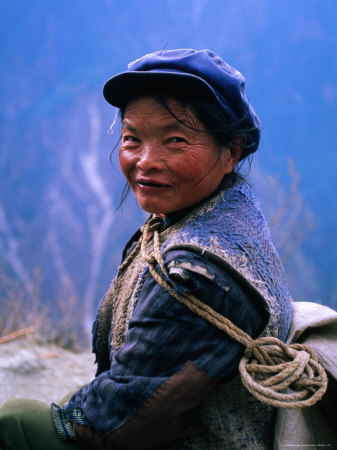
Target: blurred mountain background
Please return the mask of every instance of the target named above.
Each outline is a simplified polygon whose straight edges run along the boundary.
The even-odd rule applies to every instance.
[[[144,221],[144,214],[131,198],[121,212],[115,212],[124,182],[118,168],[116,153],[110,154],[118,142],[118,129],[112,134],[108,132],[116,113],[102,98],[102,86],[109,77],[124,70],[130,61],[155,50],[185,47],[212,49],[246,76],[247,93],[263,123],[263,138],[249,177],[259,196],[287,271],[292,294],[295,300],[317,301],[337,308],[337,197],[336,193],[337,145],[337,5],[335,0],[129,0],[29,0],[3,0],[1,4],[0,171],[0,332],[5,333],[39,319],[39,326],[51,330],[61,326],[61,335],[74,335],[68,339],[79,339],[80,329],[89,330],[98,303],[116,272],[122,248],[131,234]]]

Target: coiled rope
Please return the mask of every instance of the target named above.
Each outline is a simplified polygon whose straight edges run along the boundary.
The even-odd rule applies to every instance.
[[[124,270],[139,250],[143,259],[148,263],[150,273],[157,283],[169,292],[169,294],[196,314],[203,318],[246,348],[239,365],[239,370],[243,384],[253,395],[261,401],[275,407],[288,408],[299,408],[312,406],[323,396],[327,388],[328,379],[324,369],[319,362],[313,350],[302,344],[285,344],[276,337],[262,337],[254,340],[246,333],[235,325],[229,320],[190,294],[177,294],[172,285],[165,281],[156,268],[157,263],[163,274],[167,275],[164,265],[164,261],[160,251],[160,236],[159,231],[162,225],[162,219],[158,216],[154,216],[141,228],[142,236],[134,249],[122,264],[119,270]],[[149,236],[153,235],[153,248],[151,252],[148,251]]]

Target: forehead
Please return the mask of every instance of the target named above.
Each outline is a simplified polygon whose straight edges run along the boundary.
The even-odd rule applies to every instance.
[[[123,125],[127,126],[132,123],[143,122],[150,122],[166,124],[175,127],[184,126],[179,120],[193,127],[197,124],[200,129],[200,123],[192,109],[188,105],[184,105],[174,98],[168,97],[163,98],[164,104],[161,103],[160,99],[149,96],[143,96],[130,101],[126,107],[123,120]]]

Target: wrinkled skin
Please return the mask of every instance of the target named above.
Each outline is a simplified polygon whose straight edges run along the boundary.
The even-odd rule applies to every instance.
[[[241,153],[219,145],[191,110],[183,108],[177,101],[171,98],[166,99],[168,106],[175,115],[195,130],[190,129],[177,121],[164,106],[151,97],[141,97],[129,102],[126,108],[122,129],[122,142],[119,152],[120,166],[142,209],[150,213],[163,214],[180,210],[190,206],[209,196],[219,185],[224,175],[230,173],[238,161]]]

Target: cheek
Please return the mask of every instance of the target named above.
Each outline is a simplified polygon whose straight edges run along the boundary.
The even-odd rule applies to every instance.
[[[193,161],[177,161],[171,168],[176,176],[180,182],[182,186],[181,187],[186,189],[190,188],[194,188],[197,183],[199,182],[203,175],[203,171],[201,167]]]
[[[119,162],[121,170],[126,177],[127,177],[128,172],[130,171],[133,164],[131,159],[123,149],[120,149],[119,152]]]

